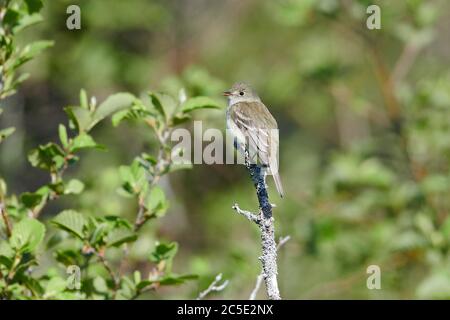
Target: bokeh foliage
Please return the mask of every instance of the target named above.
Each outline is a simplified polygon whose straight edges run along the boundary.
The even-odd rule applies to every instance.
[[[32,159],[44,152],[47,141],[58,141],[58,124],[68,125],[62,106],[77,104],[79,88],[86,88],[102,102],[115,92],[144,92],[150,88],[164,91],[176,97],[183,86],[190,97],[200,95],[216,97],[235,81],[248,81],[255,87],[278,121],[281,131],[280,169],[287,196],[281,200],[272,195],[278,235],[292,236],[279,255],[280,284],[282,296],[289,298],[450,298],[449,142],[450,85],[448,33],[449,3],[437,0],[374,1],[381,9],[381,30],[367,30],[366,25],[366,7],[373,1],[351,0],[210,1],[206,0],[172,1],[80,1],[46,1],[42,12],[43,22],[21,32],[17,40],[22,48],[36,39],[54,39],[54,46],[23,67],[20,74],[28,72],[32,75],[6,103],[0,124],[0,128],[15,126],[17,131],[0,145],[0,175],[8,182],[11,193],[26,194],[20,201],[32,204],[38,197],[25,191],[38,189],[48,178],[26,163],[26,151],[40,145]],[[245,209],[256,208],[256,200],[248,178],[241,166],[195,165],[192,170],[176,172],[160,181],[170,205],[164,217],[144,225],[138,238],[130,248],[124,270],[140,270],[143,275],[154,262],[146,260],[157,240],[178,241],[178,253],[173,262],[173,269],[179,273],[199,274],[199,281],[150,292],[144,297],[161,298],[193,297],[220,272],[231,281],[221,298],[247,298],[259,273],[257,231],[232,214],[231,205],[236,201]],[[84,215],[92,215],[97,225],[121,223],[108,220],[109,215],[132,221],[140,207],[131,194],[129,203],[118,197],[116,190],[125,184],[122,194],[132,189],[136,154],[154,154],[158,149],[158,140],[145,128],[130,121],[115,128],[104,120],[93,129],[92,137],[107,146],[108,152],[83,152],[83,159],[67,172],[66,188],[74,178],[84,183],[82,193],[56,198],[42,213],[42,219],[50,221],[65,208],[75,208]],[[82,30],[69,32],[65,26],[65,7],[76,2],[82,9]],[[372,264],[380,265],[382,273],[382,290],[366,289],[366,267]],[[209,127],[224,128],[224,113],[210,111],[195,114]],[[55,272],[52,255],[45,253],[36,272]],[[129,119],[143,113],[139,106],[133,106],[132,114],[117,114],[114,120]],[[112,248],[109,258],[115,266],[120,263],[121,251]],[[72,189],[79,190],[80,184],[72,181]]]

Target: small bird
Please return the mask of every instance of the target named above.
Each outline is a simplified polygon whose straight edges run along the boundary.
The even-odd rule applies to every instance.
[[[263,103],[255,91],[248,85],[244,83],[235,83],[230,90],[224,92],[223,94],[228,97],[227,118],[227,129],[231,131],[235,141],[235,147],[245,154],[246,150],[252,157],[257,156],[255,163],[258,163],[268,170],[264,173],[269,173],[273,176],[276,188],[281,198],[284,195],[280,177],[278,171],[278,151],[279,143],[277,122]]]

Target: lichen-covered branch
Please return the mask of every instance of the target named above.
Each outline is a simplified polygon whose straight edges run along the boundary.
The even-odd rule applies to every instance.
[[[243,210],[242,211],[236,203],[233,208],[236,212],[244,216],[249,220],[257,224],[260,229],[261,235],[262,254],[260,258],[262,265],[263,278],[265,283],[267,296],[272,300],[277,300],[281,299],[278,286],[277,275],[277,248],[275,240],[274,224],[274,220],[272,216],[272,205],[269,200],[266,183],[265,182],[265,174],[263,168],[250,162],[248,152],[245,152],[245,164],[249,172],[255,187],[260,209],[260,213],[259,215]]]
[[[264,272],[262,271],[257,277],[254,289],[252,291],[249,297],[249,300],[255,300],[256,298],[256,296],[261,286],[262,282],[264,278]],[[277,251],[288,241],[290,240],[290,236],[285,236],[287,237],[280,237],[279,241],[277,245]]]

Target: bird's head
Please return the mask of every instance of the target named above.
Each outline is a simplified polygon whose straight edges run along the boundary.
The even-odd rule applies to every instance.
[[[235,83],[229,90],[224,92],[224,96],[227,96],[230,104],[231,105],[238,102],[251,102],[260,101],[260,99],[256,92],[248,85],[244,83]]]

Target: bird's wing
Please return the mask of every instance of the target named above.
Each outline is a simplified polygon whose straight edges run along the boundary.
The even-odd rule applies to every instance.
[[[271,130],[277,130],[278,128],[276,121],[262,102],[239,102],[231,106],[230,113],[230,117],[238,129],[246,139],[244,143],[252,156],[257,156],[258,159],[252,159],[256,162],[260,162],[265,165],[269,165],[270,157],[278,147],[278,135]]]

